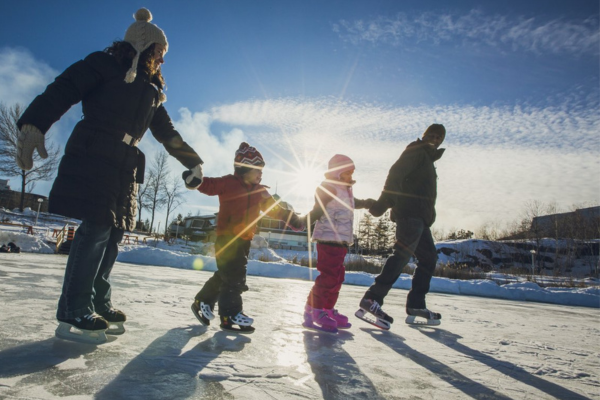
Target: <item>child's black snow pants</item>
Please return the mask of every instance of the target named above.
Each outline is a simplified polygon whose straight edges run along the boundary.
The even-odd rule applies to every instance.
[[[198,293],[195,298],[208,304],[214,309],[214,305],[218,300],[218,314],[222,316],[234,316],[243,310],[243,306],[241,293],[248,290],[246,283],[247,264],[251,241],[238,238],[228,235],[217,236],[215,244],[215,253],[217,266],[217,270]]]

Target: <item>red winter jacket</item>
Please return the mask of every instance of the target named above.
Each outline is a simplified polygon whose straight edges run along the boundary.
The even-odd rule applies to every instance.
[[[261,210],[273,218],[289,222],[293,227],[302,226],[297,215],[279,206],[276,201],[269,193],[266,186],[260,185],[246,185],[240,176],[234,175],[227,175],[219,178],[205,177],[198,190],[202,193],[211,196],[218,195],[220,204],[216,232],[217,236],[224,235],[234,235],[246,240],[252,240],[255,232],[257,223],[260,219]]]

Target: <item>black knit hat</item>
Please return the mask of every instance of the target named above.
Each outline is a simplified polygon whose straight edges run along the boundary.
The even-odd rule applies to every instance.
[[[440,124],[431,124],[426,130],[423,134],[423,138],[425,138],[428,134],[432,133],[436,133],[441,134],[445,139],[446,131],[444,125]]]

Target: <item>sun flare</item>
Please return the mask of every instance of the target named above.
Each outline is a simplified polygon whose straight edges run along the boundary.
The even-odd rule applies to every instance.
[[[303,166],[296,171],[293,177],[293,184],[296,192],[302,195],[311,197],[314,195],[315,191],[318,186],[324,179],[324,171],[311,167],[307,166]]]

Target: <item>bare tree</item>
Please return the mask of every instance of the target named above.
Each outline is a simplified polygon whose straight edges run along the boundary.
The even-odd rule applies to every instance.
[[[137,225],[138,229],[142,229],[143,224],[142,221],[142,211],[145,209],[149,209],[151,204],[148,199],[149,187],[147,183],[149,178],[146,178],[146,182],[138,186],[137,202],[138,212],[138,220]]]
[[[168,161],[168,155],[164,150],[156,153],[155,157],[151,164],[148,175],[148,180],[147,187],[148,192],[147,197],[151,214],[150,230],[152,231],[156,212],[162,209],[166,202],[165,196],[166,186],[166,181],[170,173],[167,161]]]
[[[24,205],[24,200],[26,191],[31,192],[35,186],[36,181],[48,181],[54,176],[59,160],[60,149],[54,144],[46,144],[48,155],[47,159],[42,159],[35,150],[33,154],[34,167],[28,171],[21,170],[16,163],[17,146],[19,131],[17,126],[17,122],[24,111],[22,105],[16,104],[10,108],[0,102],[0,173],[8,177],[15,176],[19,176],[21,183],[21,191],[20,210],[23,211]]]
[[[165,238],[168,234],[169,222],[169,217],[170,213],[178,207],[182,202],[182,197],[183,193],[182,186],[182,181],[180,177],[176,175],[171,175],[171,181],[166,184],[165,187],[164,198],[165,196],[166,217],[165,222]],[[181,222],[180,216],[178,218]]]
[[[546,206],[541,202],[537,200],[529,200],[525,205],[524,217],[522,220],[522,227],[524,232],[527,232],[527,238],[535,240],[535,263],[537,268],[540,269],[539,260],[541,260],[540,252],[541,242],[547,227],[539,222],[539,217],[543,216]],[[526,226],[531,228],[527,231]]]

